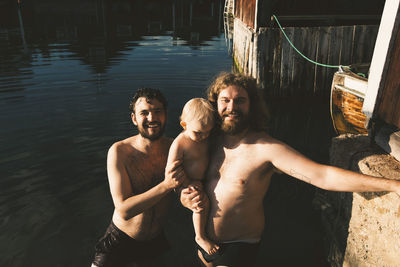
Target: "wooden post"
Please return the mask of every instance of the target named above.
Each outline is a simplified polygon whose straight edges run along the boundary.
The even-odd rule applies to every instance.
[[[254,24],[254,32],[257,32],[258,30],[258,16],[259,16],[258,12],[259,4],[259,0],[256,0],[255,9]]]
[[[102,6],[103,22],[104,38],[107,39],[108,39],[107,25],[106,20],[105,2],[105,0],[102,1]]]
[[[374,118],[377,122],[373,130],[375,134],[374,139],[378,145],[397,159],[400,160],[400,126],[398,104],[400,101],[400,95],[397,93],[399,89],[398,66],[400,62],[400,54],[398,46],[400,42],[400,0],[387,0],[384,9],[375,47],[370,69],[370,75],[368,81],[368,87],[362,111],[368,116],[368,119]]]
[[[218,16],[218,34],[220,34],[221,30],[221,21],[222,7],[222,3],[223,2],[219,1],[219,5]]]
[[[184,12],[184,6],[182,1],[181,3],[181,7],[180,12],[181,10],[180,15],[180,20],[181,24],[180,22],[180,27],[183,27],[184,23],[183,19],[184,20],[183,16]]]
[[[193,10],[191,9],[193,9],[193,5],[191,1],[190,3],[189,18],[189,25],[192,26],[192,14]]]
[[[176,27],[176,23],[175,12],[175,2],[173,2],[172,5],[172,29],[175,34]]]
[[[22,41],[23,43],[24,51],[26,54],[28,50],[27,48],[27,44],[26,42],[24,29],[22,17],[21,11],[20,0],[18,0],[18,15],[20,27]]]
[[[368,81],[368,87],[363,106],[362,112],[366,114],[368,119],[372,118],[376,106],[376,102],[379,90],[383,87],[384,83],[385,74],[390,61],[390,54],[396,35],[393,33],[399,25],[400,20],[399,13],[399,6],[400,0],[387,0],[385,4],[375,46],[370,69],[370,73]]]

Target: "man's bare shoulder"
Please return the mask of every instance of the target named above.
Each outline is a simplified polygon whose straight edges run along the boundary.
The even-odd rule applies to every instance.
[[[279,140],[272,137],[264,132],[257,132],[249,134],[247,141],[254,151],[254,153],[270,160],[277,156],[282,155],[288,152],[294,150],[290,146]]]
[[[260,156],[269,161],[273,162],[278,161],[284,161],[286,162],[288,158],[300,157],[304,157],[303,155],[287,144],[266,134],[259,134],[254,136],[255,149],[254,153]]]
[[[133,150],[141,150],[141,144],[139,135],[135,135],[114,143],[110,148],[110,150],[114,150],[116,152],[123,152],[127,151],[131,152]],[[162,136],[158,141],[160,142],[161,146],[166,148],[169,149],[174,139],[167,137]]]
[[[272,162],[279,158],[284,158],[290,152],[294,150],[289,146],[283,142],[279,140],[272,137],[264,132],[257,132],[250,135],[250,141],[253,145],[252,154],[261,160],[261,161]],[[274,171],[278,173],[283,173],[279,170],[274,167]]]
[[[162,137],[155,142],[153,148],[149,150],[145,149],[140,139],[140,135],[136,135],[116,142],[112,144],[108,151],[108,159],[111,160],[123,162],[135,160],[142,160],[149,157],[157,158],[158,159],[163,157],[167,158],[168,152],[170,147],[173,140],[172,138]]]
[[[120,141],[118,141],[111,145],[110,149],[109,147],[108,155],[121,156],[134,153],[136,150],[137,152],[136,137],[138,136],[134,136],[130,137]]]
[[[272,137],[265,132],[249,132],[249,133],[246,139],[246,143],[250,144],[261,145],[259,146],[266,145],[283,145],[284,143]]]

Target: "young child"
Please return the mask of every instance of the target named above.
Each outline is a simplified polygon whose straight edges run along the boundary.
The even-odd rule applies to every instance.
[[[184,169],[188,180],[181,186],[186,187],[195,187],[201,190],[202,186],[201,180],[204,178],[206,170],[208,166],[208,137],[214,125],[214,109],[210,102],[202,98],[194,98],[187,102],[184,107],[180,119],[180,124],[184,129],[176,138],[173,142],[170,148],[168,158],[168,164],[177,160],[182,159]],[[205,226],[207,221],[208,209],[208,199],[205,199],[205,206],[202,212],[193,212],[193,222],[195,234],[195,239],[198,245],[210,255],[214,254],[218,251],[219,246],[207,238],[205,232]]]

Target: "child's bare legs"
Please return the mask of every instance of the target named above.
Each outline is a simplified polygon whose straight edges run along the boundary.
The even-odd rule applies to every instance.
[[[192,215],[195,234],[195,240],[200,247],[204,250],[210,255],[211,255],[217,252],[219,248],[219,246],[212,241],[208,239],[206,235],[205,230],[209,208],[209,201],[207,196],[205,196],[203,202],[204,200],[204,207],[202,211],[198,212],[193,212],[193,217]],[[200,190],[202,189],[196,186],[196,187]]]

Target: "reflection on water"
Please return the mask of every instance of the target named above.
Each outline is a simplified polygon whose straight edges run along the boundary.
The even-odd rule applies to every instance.
[[[27,48],[23,44],[16,3],[12,1],[0,0],[0,166],[2,175],[0,181],[0,266],[89,266],[96,240],[105,230],[110,220],[113,207],[106,177],[106,153],[111,143],[137,133],[130,121],[128,110],[129,98],[137,87],[157,87],[164,92],[169,101],[166,135],[173,137],[179,132],[178,117],[184,103],[190,98],[204,96],[204,90],[219,71],[230,71],[232,63],[223,34],[222,0],[172,0],[168,1],[154,0],[64,0],[52,1],[46,0],[22,1],[21,10]],[[321,244],[317,214],[310,207],[314,188],[293,179],[281,177],[273,179],[266,201],[267,222],[257,266],[295,266],[284,264],[285,260],[295,259],[297,267],[306,262],[308,266],[319,266],[316,252]],[[268,99],[273,116],[271,134],[321,162],[326,158],[326,147],[320,145],[329,143],[329,116],[327,103],[318,101],[319,106],[297,99],[293,102]],[[164,266],[196,266],[191,217],[187,210],[176,208],[171,210],[171,215],[166,228],[172,249],[165,258]]]
[[[106,155],[108,147],[115,141],[136,133],[130,122],[128,111],[129,99],[136,88],[145,86],[160,88],[166,95],[169,101],[167,135],[173,137],[179,132],[177,119],[184,103],[190,98],[204,95],[204,89],[218,72],[230,70],[232,61],[227,52],[220,25],[220,1],[144,1],[51,1],[22,1],[21,11],[28,51],[23,46],[16,4],[0,0],[0,124],[0,164],[1,168],[0,191],[0,247],[1,255],[0,266],[88,266],[93,255],[93,247],[96,240],[105,229],[111,217],[112,207],[106,176]],[[191,234],[191,224],[189,220],[187,231]],[[186,240],[193,239],[187,235]]]

